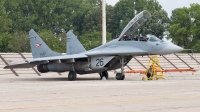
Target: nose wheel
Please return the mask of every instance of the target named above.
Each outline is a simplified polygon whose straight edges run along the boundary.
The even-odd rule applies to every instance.
[[[125,61],[124,63],[124,58],[123,56],[120,60],[121,66],[121,73],[117,73],[116,75],[116,79],[119,80],[124,80],[125,79],[124,70],[124,65]]]
[[[124,80],[125,79],[125,75],[121,73],[117,73],[116,75],[116,79],[119,80]]]

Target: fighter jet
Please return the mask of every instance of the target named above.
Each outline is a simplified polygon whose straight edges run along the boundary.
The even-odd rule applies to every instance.
[[[3,68],[8,69],[25,68],[29,68],[37,66],[37,70],[41,73],[56,72],[68,72],[68,79],[71,81],[76,80],[78,74],[82,75],[86,74],[95,73],[99,73],[100,78],[104,78],[108,79],[109,76],[107,71],[121,68],[121,72],[116,74],[116,80],[124,80],[125,78],[124,72],[124,68],[127,64],[134,56],[155,55],[162,55],[180,52],[183,48],[168,42],[163,41],[153,35],[142,36],[134,35],[135,32],[147,21],[151,18],[151,14],[146,10],[141,12],[132,19],[127,25],[122,32],[119,37],[107,43],[93,49],[86,51],[86,50],[74,34],[72,30],[68,31],[66,35],[67,41],[67,54],[65,55],[52,51],[37,34],[32,28],[29,33],[31,49],[33,58],[27,59],[23,59],[24,63],[6,66]]]

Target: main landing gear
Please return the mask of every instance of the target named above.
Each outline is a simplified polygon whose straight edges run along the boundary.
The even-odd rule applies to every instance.
[[[68,75],[69,82],[70,81],[76,80],[77,75],[75,71],[70,71]]]
[[[100,75],[101,80],[104,76],[107,80],[109,76],[107,71],[103,71],[103,72],[98,73],[100,74]]]
[[[69,72],[68,77],[69,81],[73,81],[76,80],[77,76],[76,71],[75,73],[74,63],[72,63],[72,71]]]
[[[124,65],[125,63],[124,58],[123,56],[120,60],[121,66],[121,73],[117,73],[116,75],[116,79],[119,80],[124,80],[125,79],[124,70]]]

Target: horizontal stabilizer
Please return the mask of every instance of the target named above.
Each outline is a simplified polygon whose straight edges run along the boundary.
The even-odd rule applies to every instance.
[[[31,68],[39,64],[43,64],[47,62],[46,61],[42,61],[40,62],[36,62],[28,63],[18,64],[5,66],[4,69],[14,69],[27,68]]]

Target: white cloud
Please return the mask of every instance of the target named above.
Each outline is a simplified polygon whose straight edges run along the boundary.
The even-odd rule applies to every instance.
[[[114,6],[119,0],[106,0],[106,3],[110,5]]]

